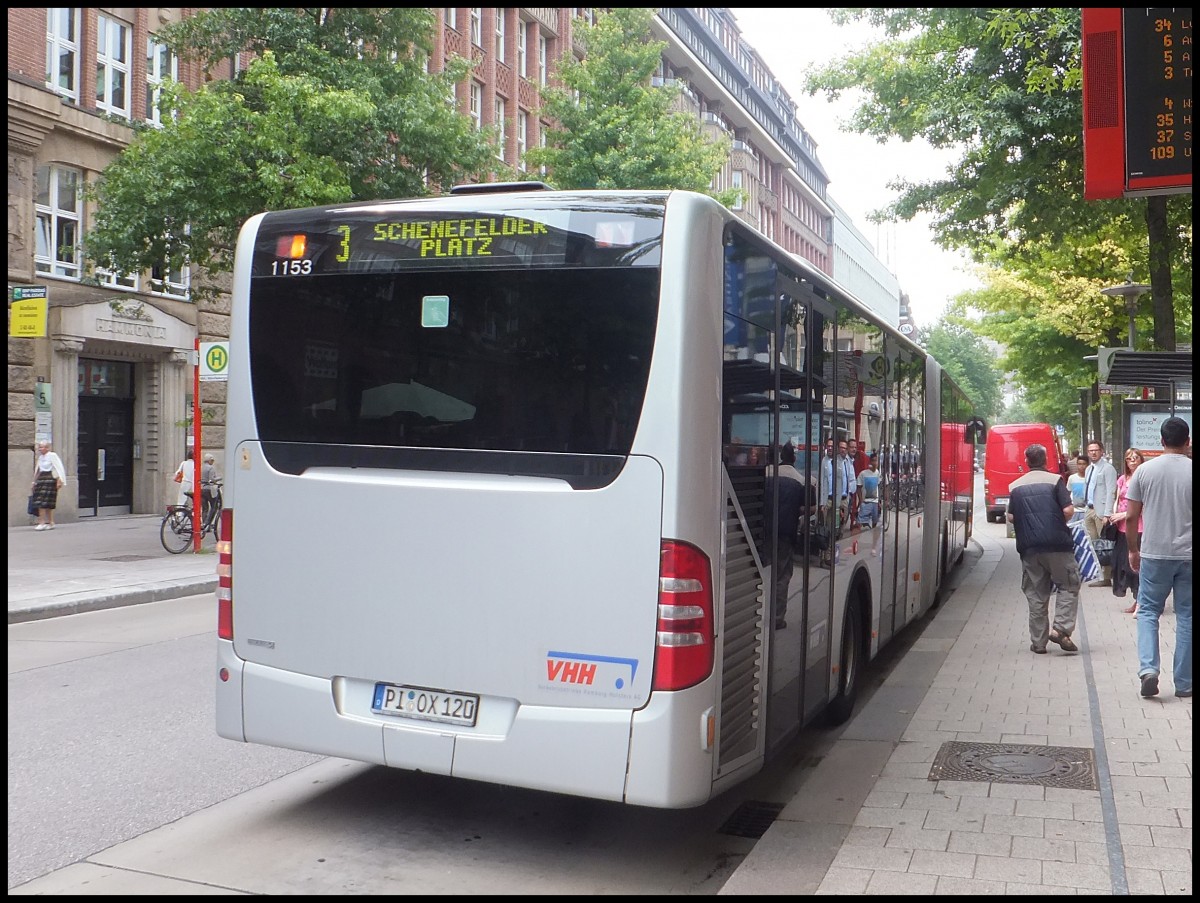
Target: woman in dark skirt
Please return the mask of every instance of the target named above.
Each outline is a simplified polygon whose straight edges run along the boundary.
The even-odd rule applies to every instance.
[[[38,442],[38,452],[33,473],[32,494],[32,506],[38,510],[38,523],[34,529],[38,531],[55,529],[54,514],[58,492],[65,483],[66,477],[65,469],[60,457],[52,450],[48,441],[43,440]]]
[[[1135,448],[1129,448],[1124,455],[1124,473],[1117,478],[1116,503],[1113,514],[1107,519],[1107,523],[1115,524],[1118,530],[1113,551],[1112,564],[1112,590],[1115,597],[1125,598],[1127,591],[1132,591],[1133,603],[1122,610],[1126,613],[1136,613],[1139,575],[1130,568],[1128,555],[1127,530],[1127,511],[1128,505],[1126,494],[1129,482],[1137,468],[1145,459],[1143,454]],[[1140,537],[1142,524],[1140,520],[1135,527]]]

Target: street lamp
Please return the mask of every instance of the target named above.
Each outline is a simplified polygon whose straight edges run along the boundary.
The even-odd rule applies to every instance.
[[[1101,294],[1111,297],[1124,297],[1129,319],[1129,327],[1128,348],[1134,351],[1135,343],[1135,317],[1137,310],[1137,299],[1142,295],[1151,290],[1151,285],[1132,283],[1132,272],[1124,284],[1118,285],[1101,289]]]

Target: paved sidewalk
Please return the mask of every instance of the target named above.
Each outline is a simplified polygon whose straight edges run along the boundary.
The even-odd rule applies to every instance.
[[[56,525],[54,530],[36,531],[31,527],[9,527],[8,578],[8,620],[12,623],[209,592],[215,590],[217,557],[212,537],[206,537],[200,553],[169,554],[159,542],[161,515],[136,515],[120,517],[94,518]]]
[[[1120,611],[1129,601],[1116,599],[1109,588],[1082,588],[1076,640],[1081,652],[1034,655],[1029,649],[1026,602],[1020,591],[1020,561],[1001,527],[977,521],[975,538],[984,552],[875,695],[860,709],[839,740],[722,889],[721,893],[884,895],[899,894],[989,894],[1190,895],[1192,891],[1192,699],[1176,698],[1170,676],[1176,622],[1170,601],[1161,624],[1162,679],[1159,697],[1144,699],[1139,695],[1134,617]],[[1038,761],[1045,746],[1092,749],[1098,789],[1069,789],[1070,771],[1051,771],[1045,783],[928,779],[946,742],[1031,746]],[[1030,759],[1011,758],[1014,767],[1028,770]]]

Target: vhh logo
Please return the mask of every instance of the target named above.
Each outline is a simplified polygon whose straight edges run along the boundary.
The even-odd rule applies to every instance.
[[[591,685],[594,680],[597,668],[597,664],[578,661],[547,658],[548,679],[553,682]]]
[[[561,685],[586,686],[611,686],[616,690],[624,690],[628,684],[631,688],[638,665],[638,659],[554,650],[549,650],[546,656],[547,677],[550,682]]]

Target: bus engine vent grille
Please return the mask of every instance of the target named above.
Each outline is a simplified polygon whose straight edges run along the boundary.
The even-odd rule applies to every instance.
[[[749,540],[732,498],[727,498],[723,639],[722,686],[719,739],[718,768],[729,767],[740,757],[756,752],[761,712],[761,676],[763,609],[761,578]]]

